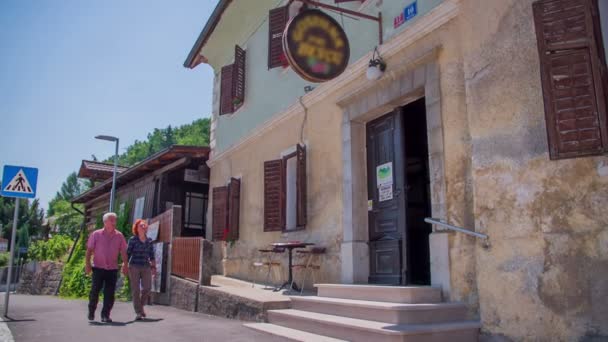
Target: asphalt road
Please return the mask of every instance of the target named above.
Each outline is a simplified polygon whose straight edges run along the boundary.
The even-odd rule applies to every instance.
[[[15,342],[60,342],[77,341],[90,342],[163,341],[167,342],[190,341],[214,342],[233,341],[287,341],[284,339],[253,331],[243,326],[241,321],[231,320],[203,314],[188,312],[165,306],[146,306],[147,321],[134,321],[134,315],[131,303],[116,303],[111,315],[114,323],[104,324],[100,322],[101,302],[97,309],[95,322],[89,322],[86,317],[87,303],[81,300],[66,300],[55,297],[45,296],[11,295],[8,316],[13,320],[0,325],[6,324],[12,333]],[[0,307],[4,302],[3,294],[0,298]]]

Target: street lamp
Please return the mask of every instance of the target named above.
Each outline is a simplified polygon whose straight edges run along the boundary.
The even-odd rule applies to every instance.
[[[101,140],[111,141],[116,143],[115,147],[114,164],[113,176],[111,192],[110,197],[110,202],[109,211],[113,213],[113,208],[115,192],[116,177],[117,171],[118,154],[119,144],[119,139],[116,137],[104,135],[99,135],[94,138]]]

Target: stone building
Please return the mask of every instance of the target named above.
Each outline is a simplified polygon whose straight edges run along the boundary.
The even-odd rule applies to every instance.
[[[189,69],[206,62],[215,72],[210,161],[213,210],[208,213],[207,236],[222,240],[222,230],[230,230],[238,239],[232,247],[214,248],[218,273],[250,281],[258,272],[252,265],[260,249],[279,241],[307,241],[326,248],[316,283],[420,285],[440,285],[445,300],[467,302],[471,316],[481,320],[483,336],[516,340],[565,341],[608,338],[608,139],[606,53],[608,33],[608,0],[414,0],[320,1],[353,13],[320,8],[342,26],[350,43],[348,65],[342,74],[320,84],[302,78],[284,55],[282,40],[286,22],[302,10],[302,1],[255,0],[220,0],[184,64]],[[387,66],[381,78],[366,75],[371,60],[380,56]],[[487,236],[488,240],[425,222],[425,217]],[[229,197],[227,185],[232,179],[240,181],[240,197]],[[311,1],[305,1],[309,10],[317,6]],[[382,20],[357,17],[354,12]]]

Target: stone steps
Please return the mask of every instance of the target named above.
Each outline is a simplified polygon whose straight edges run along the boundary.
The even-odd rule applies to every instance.
[[[427,324],[417,324],[397,325],[388,323],[351,318],[292,309],[285,310],[272,310],[268,312],[268,318],[270,323],[293,329],[314,333],[319,335],[351,341],[366,341],[409,342],[413,341],[420,342],[442,341],[461,342],[477,341],[477,337],[480,326],[479,322],[467,321]]]
[[[465,304],[461,303],[440,303],[418,304],[408,304],[368,301],[336,298],[318,297],[298,297],[291,297],[292,308],[299,310],[339,316],[383,322],[395,324],[417,324],[438,323],[454,321],[462,321],[466,320],[467,308]]]
[[[251,323],[243,325],[254,330],[276,336],[282,337],[287,339],[291,341],[306,342],[346,342],[346,341],[302,331],[289,328],[277,325],[265,323]]]
[[[382,302],[409,304],[438,303],[442,302],[441,288],[432,286],[414,286],[403,287],[375,285],[355,285],[333,284],[315,284],[318,290],[318,296],[322,297],[348,299]]]

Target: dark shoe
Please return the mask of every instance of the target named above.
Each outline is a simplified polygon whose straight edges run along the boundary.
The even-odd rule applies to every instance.
[[[88,315],[88,320],[90,321],[94,321],[95,317],[94,312],[89,312]]]
[[[139,314],[137,314],[135,320],[137,321],[139,321],[143,320],[143,316]]]
[[[144,310],[142,308],[141,315],[143,318],[146,318],[146,314]]]
[[[107,317],[102,317],[101,322],[106,323],[111,323],[113,322],[111,318]]]

